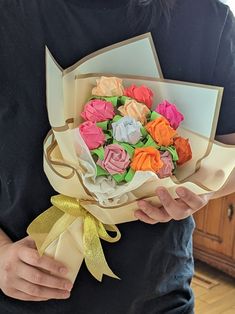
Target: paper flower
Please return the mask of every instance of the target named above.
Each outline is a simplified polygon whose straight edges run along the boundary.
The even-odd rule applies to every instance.
[[[125,172],[130,163],[130,157],[129,155],[120,145],[116,144],[112,144],[105,147],[105,149],[104,160],[98,160],[97,164],[107,171],[112,175],[123,173]]]
[[[119,107],[118,109],[123,116],[128,116],[133,118],[138,121],[140,121],[143,125],[146,124],[147,120],[147,117],[150,113],[150,111],[147,106],[134,100],[131,99],[126,101],[124,105]]]
[[[161,153],[161,159],[163,163],[163,167],[157,172],[158,177],[162,179],[163,178],[168,177],[172,175],[172,171],[174,170],[174,165],[173,163],[171,154],[167,151],[163,152],[165,153]]]
[[[97,84],[97,86],[92,89],[92,95],[101,96],[122,96],[124,93],[124,88],[122,84],[122,79],[115,77],[106,77],[102,76],[100,79],[96,80]]]
[[[124,142],[135,145],[142,137],[141,128],[142,126],[140,122],[135,120],[134,118],[127,116],[125,116],[116,122],[112,123],[113,135],[114,139],[120,142]]]
[[[82,137],[84,141],[90,150],[98,148],[98,147],[103,145],[105,141],[105,136],[101,128],[98,127],[95,123],[90,121],[85,121],[87,122],[83,122],[79,127],[79,130]]]
[[[100,122],[111,119],[115,116],[114,108],[111,102],[104,101],[104,100],[95,99],[90,101],[84,106],[84,109],[81,115],[84,120],[88,120],[94,122]]]
[[[163,165],[163,161],[162,163],[161,158],[160,152],[156,149],[152,147],[145,147],[143,148],[136,148],[134,154],[133,159],[131,164],[131,168],[136,171],[152,171],[156,173],[160,170]]]
[[[187,140],[181,137],[178,137],[174,139],[174,145],[176,149],[179,159],[177,162],[178,165],[181,165],[188,161],[192,158],[192,153],[188,138]]]
[[[180,113],[175,105],[170,103],[166,100],[157,106],[157,107],[155,111],[157,112],[166,118],[169,122],[172,128],[176,130],[179,126],[182,121],[184,120],[184,116]]]
[[[163,146],[168,146],[172,144],[173,142],[173,138],[176,134],[176,131],[172,128],[167,120],[163,117],[160,117],[150,122],[146,125],[146,129],[150,134],[155,141],[156,141],[158,145]]]
[[[153,92],[147,87],[143,85],[139,87],[138,87],[134,84],[124,90],[124,95],[134,99],[145,104],[149,109],[152,107],[153,101]]]

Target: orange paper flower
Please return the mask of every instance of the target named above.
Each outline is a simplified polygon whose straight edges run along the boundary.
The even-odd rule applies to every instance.
[[[146,125],[146,129],[157,143],[158,145],[163,146],[168,146],[172,144],[173,144],[173,139],[176,134],[176,131],[171,127],[169,122],[163,117],[160,117],[150,122]]]
[[[135,150],[133,159],[131,164],[131,168],[136,171],[152,171],[156,173],[157,172],[163,167],[163,162],[161,161],[161,157],[160,152],[156,149],[152,147],[147,147],[145,148],[136,148]]]
[[[176,149],[179,159],[177,162],[178,165],[181,165],[188,161],[192,158],[192,153],[188,138],[187,140],[181,137],[178,137],[174,139],[174,145]]]

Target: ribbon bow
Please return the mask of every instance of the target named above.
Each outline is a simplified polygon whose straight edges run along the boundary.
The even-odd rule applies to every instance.
[[[58,195],[51,198],[51,203],[54,205],[48,209],[36,218],[28,227],[27,232],[34,240],[37,248],[40,255],[43,255],[47,247],[55,240],[79,217],[83,219],[83,244],[84,250],[83,252],[86,265],[91,274],[99,281],[101,281],[104,274],[113,278],[120,279],[112,271],[107,264],[101,244],[100,238],[111,243],[117,242],[121,237],[120,231],[118,229],[115,225],[108,225],[104,224],[86,210],[80,205],[79,201],[74,198],[62,195]],[[111,231],[117,233],[113,238],[106,231]]]

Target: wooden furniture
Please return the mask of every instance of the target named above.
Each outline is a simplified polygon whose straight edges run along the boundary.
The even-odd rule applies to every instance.
[[[235,278],[235,193],[228,196],[218,199],[210,201],[207,206],[197,212],[194,216],[196,227],[194,234],[194,257],[209,264],[210,265],[219,269],[227,273]]]

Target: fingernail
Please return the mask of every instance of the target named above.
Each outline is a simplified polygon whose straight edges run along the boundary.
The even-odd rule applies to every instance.
[[[184,189],[182,188],[178,188],[176,191],[179,196],[181,197],[185,197],[186,195],[186,193]]]
[[[72,283],[66,283],[64,286],[65,289],[69,291],[71,291],[73,286]]]
[[[70,292],[64,292],[63,294],[63,298],[67,299],[68,298],[70,297]]]

